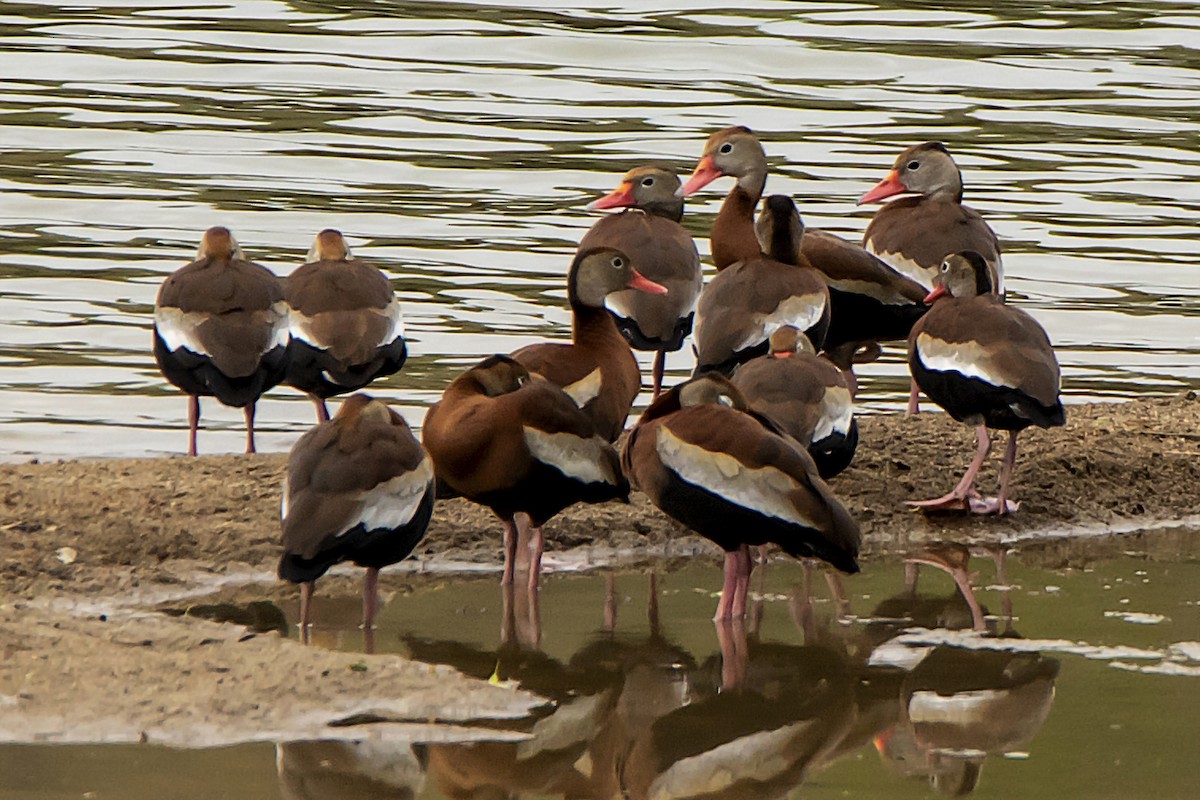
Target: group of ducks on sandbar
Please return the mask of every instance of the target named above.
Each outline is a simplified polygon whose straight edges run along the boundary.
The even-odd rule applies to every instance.
[[[908,338],[914,412],[918,388],[958,420],[978,428],[978,449],[964,477],[949,494],[914,506],[1005,514],[1017,509],[1009,494],[1019,430],[1064,424],[1059,368],[1045,331],[1030,315],[1005,303],[998,238],[978,213],[962,204],[962,174],[942,143],[908,147],[860,204],[887,200],[867,227],[862,246],[805,226],[789,196],[763,196],[768,162],[760,140],[740,125],[714,132],[686,183],[662,166],[636,167],[590,209],[624,209],[601,219],[584,235],[566,276],[572,341],[536,344],[485,359],[456,377],[426,416],[419,443],[400,414],[378,399],[354,393],[330,420],[325,398],[355,391],[401,368],[407,355],[399,304],[384,273],[353,257],[339,231],[321,231],[305,264],[283,281],[245,258],[227,228],[206,231],[196,260],[166,279],[155,308],[154,353],[166,378],[189,395],[189,454],[195,454],[200,395],[246,409],[247,452],[253,452],[254,403],[264,391],[283,381],[311,395],[319,421],[291,450],[284,489],[282,578],[301,584],[301,629],[308,630],[313,582],[339,560],[365,566],[364,625],[375,618],[378,569],[407,557],[424,535],[437,497],[460,496],[491,509],[504,525],[504,584],[525,568],[530,588],[538,585],[545,523],[573,503],[627,499],[634,487],[668,515],[727,552],[718,620],[745,615],[753,546],[776,544],[792,556],[820,559],[849,574],[858,570],[859,528],[826,481],[847,467],[857,446],[852,364],[878,357],[881,341]],[[681,223],[684,199],[723,176],[736,179],[710,230],[715,277],[704,284],[697,248]],[[981,497],[972,486],[992,444],[989,428],[1010,431],[997,497]],[[655,351],[651,380],[654,400],[616,449],[643,378],[630,347]],[[680,349],[691,334],[697,363],[692,379],[663,390],[664,353]]]

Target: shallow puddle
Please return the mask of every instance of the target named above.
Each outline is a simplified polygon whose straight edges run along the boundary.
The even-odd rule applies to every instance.
[[[1060,541],[1028,545],[1005,560],[1006,577],[986,552],[970,558],[989,633],[972,633],[972,612],[947,574],[926,565],[908,573],[896,559],[871,562],[862,575],[847,580],[841,601],[821,571],[808,575],[796,561],[774,561],[754,579],[760,595],[747,625],[717,627],[710,620],[721,575],[712,563],[695,563],[671,572],[550,576],[536,599],[520,589],[506,598],[493,578],[445,579],[390,598],[382,614],[374,649],[456,667],[479,678],[514,682],[551,700],[541,713],[496,733],[496,740],[468,743],[396,742],[376,725],[362,725],[363,742],[307,742],[186,751],[152,746],[0,746],[0,796],[8,800],[75,798],[460,798],[893,797],[975,794],[980,797],[1193,797],[1196,720],[1200,718],[1200,573],[1194,534],[1165,533],[1097,542]],[[319,596],[314,646],[354,650],[364,647],[356,598]]]

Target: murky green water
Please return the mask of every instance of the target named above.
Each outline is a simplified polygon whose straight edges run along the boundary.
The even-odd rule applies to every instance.
[[[900,146],[933,137],[947,141],[965,170],[969,202],[984,211],[1004,240],[1010,292],[1044,322],[1056,342],[1074,400],[1169,392],[1200,382],[1200,285],[1193,255],[1200,154],[1197,7],[1185,2],[998,2],[987,4],[749,2],[462,3],[98,0],[85,4],[14,2],[0,10],[4,52],[0,89],[0,189],[0,457],[179,452],[184,402],[157,374],[149,352],[152,301],[163,276],[189,260],[201,230],[214,223],[231,225],[252,257],[284,274],[296,267],[320,227],[341,227],[359,253],[388,269],[404,299],[413,355],[406,370],[383,384],[416,421],[456,368],[480,356],[566,333],[562,281],[573,244],[593,219],[581,207],[633,164],[656,158],[688,170],[707,131],[736,122],[761,131],[773,163],[769,190],[794,194],[808,222],[857,237],[870,215],[852,202],[882,175]],[[266,448],[283,449],[311,422],[311,409],[297,393],[281,389],[270,394],[258,413]],[[865,371],[863,401],[871,409],[895,407],[907,382],[896,353]],[[241,446],[239,413],[207,404],[204,452],[237,451]],[[689,225],[705,233],[720,198],[714,191],[690,204]],[[677,377],[691,366],[682,353],[668,362]]]
[[[877,797],[920,798],[967,790],[981,798],[1184,798],[1194,796],[1196,719],[1200,719],[1200,568],[1195,531],[1091,542],[1032,543],[1007,560],[1007,584],[996,584],[992,559],[973,558],[992,636],[969,634],[970,613],[948,577],[925,566],[911,591],[897,561],[870,563],[862,575],[846,581],[846,605],[836,604],[819,572],[808,585],[797,562],[773,562],[765,574],[757,616],[745,630],[716,628],[710,620],[721,575],[714,564],[697,564],[657,577],[657,626],[652,622],[648,574],[620,574],[609,605],[603,574],[548,578],[536,605],[518,593],[507,609],[494,578],[433,581],[389,602],[381,616],[376,649],[455,666],[471,675],[514,681],[555,701],[551,713],[516,725],[532,737],[523,743],[389,744],[367,734],[361,744],[297,743],[189,751],[146,746],[0,746],[0,797],[10,800],[185,798],[478,798]],[[361,649],[356,597],[319,597],[316,646]]]

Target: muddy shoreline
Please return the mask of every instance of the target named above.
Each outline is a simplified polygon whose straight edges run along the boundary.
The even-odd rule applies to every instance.
[[[863,528],[865,557],[936,539],[963,541],[1004,540],[1035,532],[1077,528],[1137,528],[1157,520],[1175,520],[1200,514],[1200,400],[1190,393],[1172,398],[1071,406],[1066,427],[1048,431],[1032,430],[1022,436],[1014,489],[1021,511],[1004,519],[913,512],[903,502],[944,493],[956,482],[970,456],[974,432],[937,412],[914,418],[886,415],[860,418],[860,450],[853,466],[831,483]],[[273,570],[278,553],[279,492],[286,456],[276,455],[76,461],[0,465],[0,594],[26,599],[49,593],[106,593],[130,578],[153,581],[164,565],[181,560],[199,562],[217,573],[231,569]],[[576,505],[546,527],[549,557],[576,549],[637,552],[705,549],[705,542],[679,528],[637,494],[631,504]],[[499,527],[489,513],[462,500],[439,501],[428,535],[416,555],[423,562],[455,562],[491,568],[500,564]],[[984,492],[995,493],[999,449],[995,448],[977,486]]]
[[[286,606],[296,589],[273,580],[279,533],[279,490],[285,455],[79,461],[0,465],[0,741],[147,741],[188,745],[359,735],[329,724],[360,714],[393,720],[390,736],[468,736],[475,717],[519,719],[542,701],[533,696],[397,658],[330,652],[269,633],[250,636],[243,627],[153,613],[154,608],[217,593],[266,598]],[[979,543],[1018,542],[1041,549],[1048,560],[1086,558],[1086,533],[1135,531],[1200,518],[1200,401],[1191,393],[1173,398],[1070,407],[1067,427],[1023,435],[1014,489],[1022,510],[1007,519],[913,512],[902,501],[941,494],[954,484],[970,456],[974,433],[941,414],[862,417],[859,457],[832,485],[864,529],[864,560],[895,556],[934,541]],[[716,547],[679,529],[638,494],[629,505],[576,506],[547,525],[548,570],[628,566],[697,557],[717,559]],[[441,579],[448,572],[499,571],[499,528],[488,513],[459,499],[439,503],[428,535],[414,560],[385,572],[380,586],[386,595],[406,592],[416,581]],[[358,592],[358,571],[344,568],[322,580],[322,594]],[[995,492],[997,453],[981,477],[980,490]],[[449,707],[435,728],[420,723],[426,714]],[[305,690],[280,675],[310,675]],[[1095,537],[1097,548],[1112,548],[1112,538]]]

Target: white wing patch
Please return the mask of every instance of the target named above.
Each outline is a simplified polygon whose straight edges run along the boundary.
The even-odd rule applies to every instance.
[[[916,691],[909,700],[908,709],[910,719],[915,723],[942,723],[961,726],[973,723],[977,724],[989,719],[996,710],[995,705],[1009,692],[1001,692],[994,690],[977,690],[960,692],[945,697],[931,691]]]
[[[780,470],[769,466],[753,469],[747,467],[734,457],[724,453],[712,452],[679,438],[665,424],[659,426],[656,442],[657,453],[663,464],[681,479],[708,491],[730,502],[761,514],[816,529],[816,524],[797,509],[788,495],[800,488],[796,481]]]
[[[865,248],[885,263],[905,276],[917,282],[927,289],[931,288],[933,277],[940,265],[935,265],[931,267],[926,267],[898,253],[893,253],[885,251],[881,252],[874,249],[872,240],[867,241]]]
[[[155,325],[160,336],[170,351],[185,349],[204,356],[212,356],[205,348],[196,334],[198,328],[207,318],[206,314],[184,312],[177,307],[157,307],[155,311]]]
[[[434,475],[432,464],[429,458],[425,456],[414,469],[378,485],[361,496],[362,507],[357,520],[353,521],[342,534],[362,523],[367,530],[386,528],[397,528],[407,524],[412,520],[425,494],[430,488]]]
[[[989,359],[985,350],[975,342],[949,343],[922,332],[917,337],[917,355],[927,370],[943,372],[953,371],[970,378],[976,378],[998,387],[1017,388],[1017,383],[990,369]]]
[[[272,325],[272,337],[267,349],[268,351],[277,347],[286,347],[290,336],[290,326],[289,322],[290,316],[288,305],[283,301],[279,301],[271,305],[271,311],[275,316]]]
[[[782,301],[772,312],[753,316],[745,337],[732,349],[736,352],[758,345],[770,338],[771,334],[781,327],[788,326],[794,327],[801,331],[806,331],[818,322],[825,310],[826,302],[824,295],[815,294],[791,296]]]
[[[737,783],[744,781],[767,782],[783,773],[795,763],[794,756],[802,752],[793,742],[809,735],[808,731],[819,723],[811,719],[772,730],[754,733],[738,738],[698,755],[685,758],[673,764],[653,781],[647,794],[648,800],[668,800],[681,797],[695,797],[721,794]]]
[[[835,432],[844,435],[848,432],[853,416],[853,403],[848,388],[839,386],[826,387],[821,403],[821,413],[815,428],[813,436],[813,442],[820,441]]]
[[[377,343],[377,346],[382,346],[390,343],[403,336],[405,332],[401,306],[397,298],[394,296],[380,313],[389,319],[391,323],[387,332],[381,341]]]
[[[609,466],[609,460],[603,457],[603,451],[607,444],[599,437],[584,438],[567,433],[551,433],[528,426],[523,426],[524,439],[531,453],[535,459],[558,470],[568,477],[587,483],[603,483],[616,486],[617,481]]]
[[[563,388],[564,392],[581,408],[585,406],[592,400],[600,394],[602,383],[602,370],[598,367],[587,375],[579,380]]]

